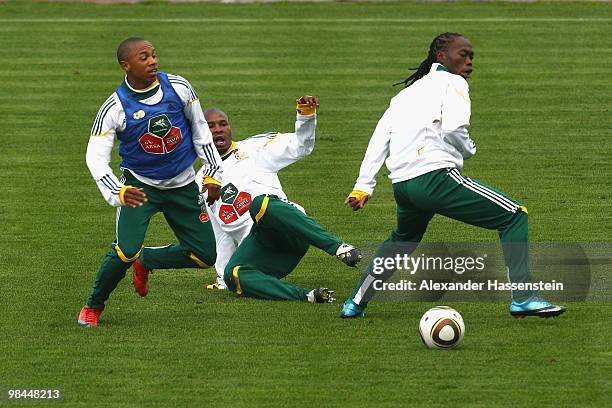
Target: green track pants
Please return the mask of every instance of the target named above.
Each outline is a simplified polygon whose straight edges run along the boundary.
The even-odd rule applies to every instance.
[[[293,205],[272,195],[259,195],[252,201],[249,211],[254,223],[250,232],[231,257],[224,271],[224,279],[230,290],[241,296],[275,300],[293,300],[306,301],[309,289],[300,287],[282,279],[296,267],[311,245],[321,249],[331,255],[335,254],[342,241],[330,234],[317,223]]]
[[[167,190],[162,190],[143,184],[126,171],[124,175],[126,179],[125,184],[143,188],[149,200],[140,207],[134,208],[125,206],[117,209],[116,239],[113,243],[111,251],[106,254],[98,271],[91,294],[87,301],[87,306],[102,309],[111,293],[125,276],[126,272],[134,261],[140,257],[143,266],[150,269],[191,268],[204,268],[214,264],[216,259],[216,250],[213,230],[211,224],[200,220],[201,209],[197,184],[193,182],[183,187]],[[179,245],[172,245],[161,248],[144,248],[143,243],[150,220],[157,212],[162,212],[179,241]]]
[[[498,229],[510,282],[531,282],[528,253],[528,217],[526,208],[499,192],[475,180],[463,177],[457,169],[439,169],[409,180],[393,184],[394,197],[397,204],[397,226],[386,241],[379,249],[375,257],[389,256],[389,248],[395,243],[404,242],[409,244],[400,246],[409,254],[415,250],[421,240],[432,217],[438,214],[476,226],[488,229]],[[388,279],[392,275],[393,269],[377,275],[373,273],[373,264],[370,264],[361,278],[350,299],[359,305],[366,306],[375,294],[374,282]],[[532,294],[527,291],[514,291],[512,297],[518,300],[524,299]]]

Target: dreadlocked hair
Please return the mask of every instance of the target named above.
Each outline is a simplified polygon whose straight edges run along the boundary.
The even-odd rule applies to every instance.
[[[430,71],[432,64],[437,62],[437,52],[446,49],[449,43],[453,41],[456,38],[464,36],[460,34],[452,32],[445,32],[434,38],[430,45],[428,55],[426,59],[422,61],[418,68],[409,68],[417,71],[404,80],[392,85],[395,86],[403,84],[406,88],[424,76]]]

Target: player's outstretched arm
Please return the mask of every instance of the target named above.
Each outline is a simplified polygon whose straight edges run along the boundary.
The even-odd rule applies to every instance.
[[[320,105],[318,98],[314,96],[307,95],[296,99],[297,104],[296,109],[297,113],[301,115],[311,115],[315,114]]]
[[[308,155],[313,151],[315,142],[316,116],[317,110],[320,104],[317,97],[308,95],[296,98],[296,109],[297,115],[295,125],[295,133],[290,133],[278,134],[264,144],[259,152],[258,163],[263,171],[274,173],[279,171],[285,167]]]
[[[387,130],[388,127],[384,115],[379,122],[371,138],[363,160],[361,164],[358,177],[352,191],[345,200],[345,204],[349,205],[353,211],[357,211],[361,209],[365,206],[372,194],[376,185],[376,176],[389,153],[390,138],[390,134]]]

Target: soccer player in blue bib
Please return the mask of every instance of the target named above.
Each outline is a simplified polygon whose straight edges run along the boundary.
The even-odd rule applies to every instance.
[[[376,256],[384,256],[388,248],[404,241],[406,252],[414,249],[421,240],[432,217],[438,214],[483,228],[498,230],[510,281],[518,284],[531,283],[527,246],[528,238],[528,217],[526,208],[503,194],[483,184],[462,175],[463,161],[476,154],[476,147],[468,132],[471,110],[467,80],[472,72],[473,47],[467,38],[457,33],[443,33],[432,41],[427,58],[421,64],[415,73],[400,83],[406,86],[393,99],[378,124],[370,141],[355,186],[345,201],[355,211],[362,209],[371,196],[376,184],[375,176],[386,160],[397,206],[397,226]],[[563,313],[565,308],[554,305],[541,298],[537,292],[522,290],[514,291],[510,314],[518,318],[529,316],[551,317]],[[345,318],[361,317],[374,294],[375,282],[388,278],[393,271],[382,274],[374,274],[370,266],[345,304],[341,316]]]
[[[147,276],[142,276],[142,272],[152,269],[181,268],[204,268],[214,265],[216,260],[215,239],[209,220],[201,216],[200,190],[195,181],[194,161],[199,157],[203,164],[203,191],[207,192],[207,200],[211,204],[220,197],[221,159],[214,145],[196,93],[187,80],[179,76],[159,72],[155,47],[143,38],[128,38],[119,45],[117,52],[118,62],[126,74],[124,81],[101,106],[93,125],[86,155],[87,165],[100,191],[107,202],[117,208],[116,221],[116,237],[97,274],[92,292],[79,315],[78,322],[85,327],[97,326],[99,317],[111,293],[125,275],[128,268],[138,259],[143,268],[133,270],[137,293],[144,297],[147,292]],[[161,211],[178,239],[179,244],[168,247],[162,258],[143,247],[145,234],[152,216]],[[120,168],[123,175],[120,181],[114,174],[109,165],[115,137],[119,140]]]

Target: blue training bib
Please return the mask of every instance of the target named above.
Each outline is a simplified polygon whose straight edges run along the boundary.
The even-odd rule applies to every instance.
[[[119,153],[122,159],[121,167],[126,168],[142,176],[158,180],[167,180],[175,177],[192,165],[197,156],[192,141],[190,126],[183,111],[183,104],[170,83],[166,73],[158,72],[158,78],[163,94],[162,100],[154,105],[148,105],[139,101],[131,95],[124,85],[118,87],[116,91],[125,112],[126,127],[124,131],[116,133],[120,142]]]

